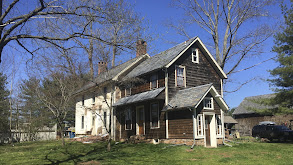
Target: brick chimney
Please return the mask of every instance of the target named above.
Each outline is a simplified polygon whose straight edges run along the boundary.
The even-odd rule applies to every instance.
[[[98,74],[100,74],[106,71],[107,71],[107,63],[105,62],[98,62]]]
[[[137,41],[136,48],[137,49],[136,52],[136,57],[146,54],[146,51],[147,45],[146,41],[140,39],[140,40]]]

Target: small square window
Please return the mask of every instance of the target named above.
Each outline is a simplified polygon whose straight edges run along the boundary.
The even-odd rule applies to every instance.
[[[213,98],[211,97],[207,98],[206,97],[203,101],[204,107],[204,109],[214,109],[213,104]]]
[[[195,63],[199,63],[199,49],[195,48],[193,48],[192,51],[192,62]]]

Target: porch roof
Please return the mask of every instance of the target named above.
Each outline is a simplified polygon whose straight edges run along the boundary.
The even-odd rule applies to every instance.
[[[227,105],[223,99],[218,93],[212,84],[205,84],[207,85],[203,85],[195,87],[179,90],[175,95],[169,102],[167,106],[165,106],[164,111],[179,109],[184,108],[197,108],[197,107],[202,101],[206,95],[210,92],[214,98],[215,100],[223,110],[228,110],[228,106]]]
[[[126,97],[122,98],[112,105],[115,106],[113,107],[118,106],[125,105],[138,102],[154,99],[156,97],[166,88],[164,87],[162,87],[157,89],[149,91],[148,91],[141,93]]]
[[[238,122],[233,118],[231,117],[233,116],[224,116],[224,123],[227,124],[237,124]]]

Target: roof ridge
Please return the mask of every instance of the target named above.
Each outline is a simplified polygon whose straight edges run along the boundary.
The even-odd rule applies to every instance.
[[[162,53],[172,49],[175,48],[176,46],[178,46],[184,43],[187,43],[188,41],[190,41],[190,40],[195,40],[197,38],[197,36],[193,37],[187,40],[180,43],[179,43],[168,49],[167,49],[154,55],[154,56],[160,55],[159,54],[162,54]],[[153,56],[152,57],[153,57]]]

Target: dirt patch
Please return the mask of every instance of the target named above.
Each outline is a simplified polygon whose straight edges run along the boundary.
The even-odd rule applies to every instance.
[[[186,152],[193,152],[193,149],[186,149]]]
[[[83,162],[78,165],[100,165],[100,162],[96,161],[95,161],[91,160],[93,161]]]

